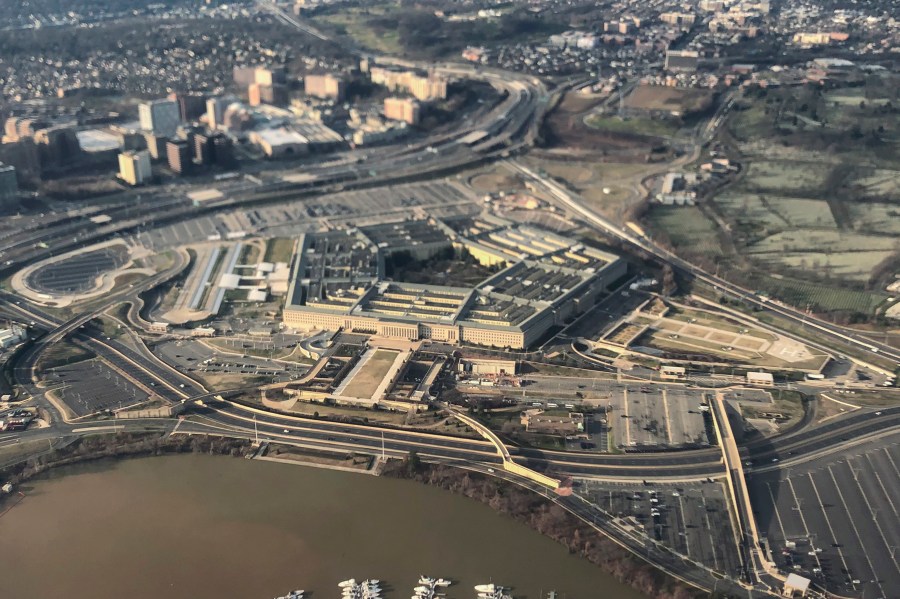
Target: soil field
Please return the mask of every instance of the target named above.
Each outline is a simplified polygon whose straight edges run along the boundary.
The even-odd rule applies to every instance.
[[[681,88],[653,85],[638,85],[625,99],[626,108],[654,112],[668,112],[682,115],[703,110],[711,105],[714,96],[710,90]]]
[[[389,371],[397,356],[397,351],[378,349],[373,354],[354,376],[345,389],[343,394],[349,397],[368,398],[372,396]]]

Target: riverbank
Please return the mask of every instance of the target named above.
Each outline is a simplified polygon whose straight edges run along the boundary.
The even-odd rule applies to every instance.
[[[567,551],[599,567],[601,571],[647,596],[662,599],[688,599],[705,596],[658,571],[559,506],[532,492],[504,481],[447,466],[421,463],[417,460],[389,460],[381,472],[384,477],[415,481],[476,500],[564,546]],[[67,446],[0,471],[0,480],[10,482],[17,486],[54,468],[112,458],[197,454],[243,456],[251,450],[248,441],[202,436],[162,436],[151,434],[118,434],[79,439]],[[302,459],[293,462],[302,465]],[[329,466],[318,464],[320,468]]]
[[[25,460],[0,470],[0,481],[10,483],[15,487],[54,468],[105,459],[170,455],[188,453],[200,453],[214,455],[228,455],[236,457],[244,455],[250,448],[249,442],[237,439],[202,436],[162,436],[151,433],[136,434],[128,433],[118,433],[113,435],[82,437],[64,446]]]
[[[504,481],[440,464],[428,464],[407,458],[403,460],[391,460],[382,471],[382,476],[412,480],[462,495],[488,505],[496,511],[524,524],[566,547],[569,552],[599,566],[601,570],[645,595],[659,599],[688,599],[705,597],[709,594],[687,586],[668,576],[638,558],[561,507],[526,489]]]
[[[546,599],[550,589],[566,599],[641,599],[641,595],[552,540],[474,500],[417,482],[314,468],[293,468],[270,462],[187,453],[150,459],[98,460],[51,470],[19,487],[27,496],[0,521],[0,549],[5,570],[17,574],[4,579],[3,599],[128,597],[132,599],[268,599],[295,588],[306,588],[315,598],[338,596],[337,583],[349,577],[381,579],[386,599],[408,597],[422,574],[453,580],[446,599],[474,599],[474,585],[493,582],[510,588],[515,599]]]

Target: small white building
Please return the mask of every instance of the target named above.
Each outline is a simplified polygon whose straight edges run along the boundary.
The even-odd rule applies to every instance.
[[[677,380],[686,380],[686,370],[684,367],[674,366],[662,366],[660,369],[660,379]]]
[[[267,157],[275,158],[280,157],[304,155],[309,152],[309,139],[291,129],[283,127],[279,128],[265,129],[251,132],[249,138],[252,143],[259,146]]]
[[[782,593],[783,597],[795,597],[799,595],[801,597],[806,597],[811,583],[810,580],[795,573],[789,573],[785,581]]]
[[[23,330],[18,327],[10,327],[12,328],[0,329],[0,348],[6,348],[14,345],[24,340],[25,338],[25,334]]]
[[[759,372],[748,372],[746,375],[747,384],[762,386],[774,386],[773,374],[761,371]]]

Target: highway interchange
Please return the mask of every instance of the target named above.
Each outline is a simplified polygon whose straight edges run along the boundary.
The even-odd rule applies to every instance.
[[[18,355],[13,370],[14,381],[51,420],[51,427],[0,435],[0,446],[31,440],[48,440],[48,448],[80,435],[121,431],[221,435],[314,448],[401,457],[414,450],[424,458],[503,477],[541,493],[547,491],[492,467],[502,462],[494,447],[485,440],[308,419],[260,410],[229,400],[230,392],[212,393],[147,350],[105,335],[92,321],[106,310],[177,275],[185,265],[177,261],[170,269],[105,297],[88,312],[65,320],[8,292],[0,292],[0,314],[31,325],[35,340]],[[456,65],[438,65],[449,74],[481,80],[497,88],[503,99],[457,130],[422,141],[348,155],[306,171],[309,176],[299,184],[275,177],[258,184],[237,183],[219,186],[226,196],[215,203],[195,205],[182,194],[130,196],[103,204],[102,213],[112,217],[108,224],[87,226],[93,212],[25,216],[20,226],[3,237],[0,270],[4,277],[46,257],[108,239],[135,234],[240,207],[262,206],[317,197],[335,191],[375,188],[435,178],[496,160],[543,188],[559,205],[603,234],[709,284],[746,303],[818,330],[821,345],[833,340],[853,349],[858,363],[877,370],[870,359],[900,361],[900,351],[842,327],[819,321],[791,308],[775,304],[697,268],[653,244],[651,240],[610,223],[585,206],[574,194],[516,162],[515,153],[528,147],[551,95],[542,82],[530,77]],[[809,543],[811,528],[840,531],[830,535],[818,532],[812,542],[823,541],[823,551],[807,550],[822,577],[814,582],[856,597],[892,597],[890,588],[900,588],[896,562],[896,477],[878,482],[859,467],[896,465],[895,438],[887,433],[900,427],[900,407],[858,412],[740,448],[757,519],[771,546],[801,537]],[[582,498],[550,497],[668,572],[704,588],[726,588],[745,597],[750,591],[740,580],[752,574],[728,568],[726,580],[686,555],[630,534],[610,512],[616,504],[610,485],[625,485],[629,490],[660,485],[708,485],[725,477],[722,453],[717,447],[670,452],[617,455],[510,448],[514,461],[563,478],[572,477],[590,493],[600,490],[609,494],[607,510]],[[48,384],[41,381],[40,357],[47,348],[67,337],[91,349],[129,384],[186,407],[185,419],[146,419],[69,423],[46,396]],[[835,500],[819,501],[819,472],[834,477],[832,487],[845,490],[844,513],[876,511],[875,518],[854,531],[855,518],[829,521]],[[820,506],[810,517],[822,521],[796,528],[797,517],[813,504]],[[885,546],[875,555],[865,549],[870,537]],[[461,141],[479,131],[485,133],[474,143]],[[810,484],[797,491],[804,476]],[[792,525],[774,525],[781,517]]]

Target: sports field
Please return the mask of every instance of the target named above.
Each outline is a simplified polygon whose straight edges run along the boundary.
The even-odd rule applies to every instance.
[[[399,353],[395,350],[375,349],[349,382],[341,394],[346,397],[371,398],[375,393],[379,385],[390,370]]]

